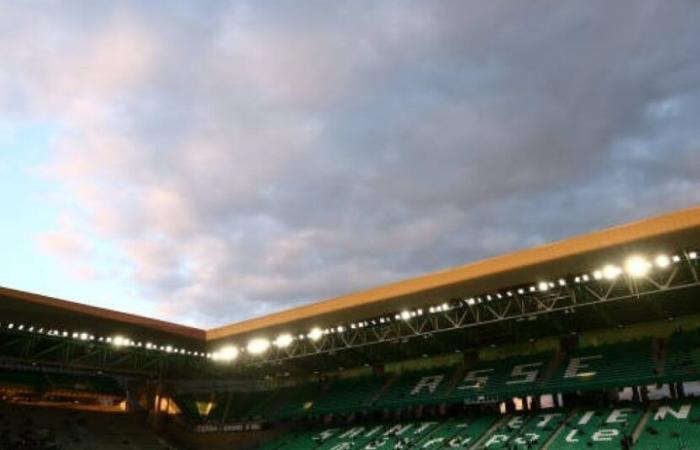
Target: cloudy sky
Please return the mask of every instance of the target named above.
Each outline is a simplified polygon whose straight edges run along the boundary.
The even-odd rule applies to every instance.
[[[700,203],[700,5],[696,0],[561,1],[310,1],[193,1],[103,2],[77,1],[0,1],[0,284],[199,326],[214,326],[662,212]]]

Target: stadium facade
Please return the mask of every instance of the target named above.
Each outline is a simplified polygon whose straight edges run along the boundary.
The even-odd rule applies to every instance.
[[[0,446],[31,448],[189,448],[369,450],[461,448],[585,449],[700,449],[700,354],[700,207],[643,220],[210,330],[203,330],[8,289],[0,289],[0,387],[5,411],[21,411],[24,423],[6,423]],[[68,413],[81,414],[72,427],[62,427]],[[110,433],[104,423],[121,423]]]

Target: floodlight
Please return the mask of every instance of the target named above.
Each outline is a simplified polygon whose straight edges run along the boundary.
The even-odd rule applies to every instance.
[[[549,288],[549,284],[543,281],[539,283],[538,284],[538,289],[543,292],[547,291]]]
[[[667,255],[661,254],[655,258],[655,262],[656,266],[660,268],[664,268],[668,267],[671,263],[671,259]]]
[[[599,280],[603,278],[603,273],[601,270],[597,270],[593,272],[593,278],[597,280]]]
[[[688,258],[692,260],[694,260],[698,258],[698,253],[695,251],[690,251],[688,254]]]
[[[83,332],[79,334],[80,341],[81,340],[88,340],[89,338],[89,337],[88,333]]]
[[[232,346],[226,346],[215,352],[211,354],[211,358],[216,361],[229,362],[234,360],[238,357],[239,351],[236,347]]]
[[[128,345],[129,340],[121,336],[114,336],[111,340],[112,344],[117,347],[120,347]]]
[[[405,310],[401,312],[400,317],[401,319],[405,320],[409,320],[411,316],[411,314],[409,311]]]
[[[314,341],[318,341],[322,336],[323,332],[320,328],[316,327],[315,327],[310,330],[308,337],[309,338]]]
[[[646,275],[649,271],[651,267],[651,263],[643,257],[639,256],[631,256],[626,260],[625,265],[625,270],[630,276],[635,277],[641,277]]]
[[[605,279],[609,280],[613,280],[617,278],[622,272],[622,269],[619,267],[611,264],[607,264],[603,269],[603,275]]]
[[[270,341],[265,338],[255,338],[250,340],[247,346],[247,351],[252,354],[259,354],[263,353],[269,349],[270,345]]]
[[[293,337],[289,334],[281,334],[275,339],[274,344],[276,347],[281,348],[285,348],[289,346],[293,341]]]

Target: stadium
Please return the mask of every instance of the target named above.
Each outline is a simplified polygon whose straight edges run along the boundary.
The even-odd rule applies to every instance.
[[[515,449],[604,449],[675,450],[700,448],[700,256],[700,208],[690,208],[579,236],[209,330],[203,330],[9,289],[0,290],[0,391],[0,449],[262,449],[266,450]]]

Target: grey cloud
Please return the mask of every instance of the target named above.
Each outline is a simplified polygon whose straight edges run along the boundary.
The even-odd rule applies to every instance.
[[[57,118],[65,128],[49,169],[85,211],[77,220],[90,236],[111,242],[124,252],[124,263],[132,268],[133,282],[173,320],[219,324],[532,245],[699,202],[700,140],[695,122],[700,111],[700,6],[691,1],[582,2],[564,5],[556,2],[310,2],[232,3],[119,3],[112,6],[68,7],[39,14],[35,39],[26,55],[0,44],[0,56],[16,65],[0,79],[0,108],[9,115]],[[18,29],[37,14],[19,5],[0,26],[0,34],[29,36]],[[28,99],[18,103],[3,100],[14,96]],[[69,226],[55,231],[75,235]]]

